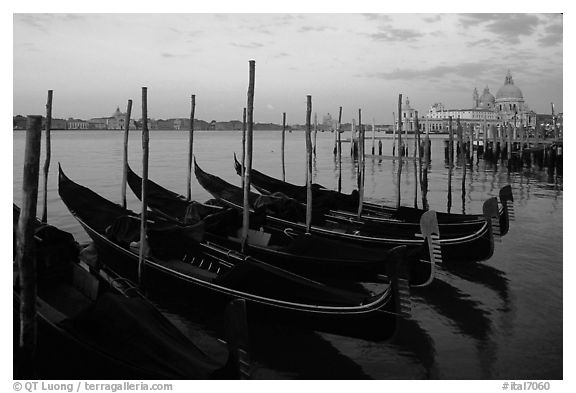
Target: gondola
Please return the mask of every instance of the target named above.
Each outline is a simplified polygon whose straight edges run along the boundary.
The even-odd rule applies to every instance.
[[[342,279],[360,281],[379,281],[381,275],[386,275],[387,271],[386,267],[390,260],[390,251],[386,249],[372,249],[350,244],[295,230],[285,230],[276,226],[267,226],[265,214],[251,214],[251,228],[249,234],[249,254],[253,256],[290,271],[310,277],[325,279]],[[212,223],[205,226],[205,239],[239,252],[241,244],[239,233],[242,227],[242,213],[235,209],[209,205],[187,200],[184,196],[172,192],[150,180],[146,180],[147,202],[150,208],[167,219],[189,225],[200,220]],[[423,243],[407,252],[411,287],[422,287],[432,283],[436,258],[440,263],[442,258],[429,251],[439,247],[437,239],[428,235],[427,240],[430,244]],[[141,199],[142,180],[128,165],[127,170],[127,183],[136,196]],[[423,221],[434,229],[436,222]],[[423,228],[421,233],[431,233],[432,229]]]
[[[72,235],[50,225],[42,224],[36,219],[34,231],[37,274],[37,291],[38,341],[36,368],[37,377],[44,379],[200,379],[237,377],[238,370],[233,363],[211,357],[194,344],[167,319],[130,282],[79,259],[79,248]],[[17,269],[14,265],[14,304],[15,338],[19,335],[18,313],[20,301],[19,282],[17,278]],[[14,204],[14,229],[17,225],[20,209]],[[19,369],[18,352],[15,352],[15,374]]]
[[[388,223],[400,228],[418,227],[420,217],[426,210],[403,206],[397,208],[363,201],[363,213],[361,221],[371,223]],[[354,219],[357,215],[359,200],[358,190],[354,190],[351,194],[340,193],[326,188],[318,184],[312,184],[313,197],[319,200],[326,210],[326,214],[336,219]],[[281,193],[302,202],[306,202],[306,186],[299,186],[274,178],[256,170],[251,169],[251,185],[262,194]],[[443,237],[447,237],[451,234],[465,233],[484,224],[485,218],[484,214],[471,215],[437,212],[439,227]],[[500,237],[505,235],[509,229],[509,221],[514,218],[513,196],[511,186],[507,185],[499,190],[500,205],[497,220],[492,220],[494,235]],[[242,166],[234,154],[235,171],[241,176]]]
[[[422,242],[422,235],[412,227],[406,228],[390,223],[386,225],[363,222],[352,218],[336,218],[326,213],[326,207],[323,202],[318,200],[314,203],[312,219],[311,233],[329,238],[361,245],[367,247],[394,247],[400,245],[416,245]],[[496,198],[491,198],[484,203],[483,210],[486,219],[475,227],[473,231],[450,233],[446,234],[440,230],[440,245],[443,262],[474,262],[488,259],[493,255],[494,247],[494,239],[492,229],[492,218],[498,218],[498,206]],[[301,230],[305,229],[305,207],[299,202],[280,193],[261,195],[251,192],[249,196],[249,203],[255,209],[266,209],[269,225],[275,225],[281,228],[289,228]],[[198,181],[212,196],[227,206],[241,209],[243,204],[243,190],[229,183],[218,177],[203,171],[195,161],[195,174]]]
[[[95,243],[98,253],[112,270],[131,279],[140,280],[143,286],[159,284],[184,286],[194,299],[200,299],[214,307],[233,298],[244,299],[249,313],[275,322],[294,323],[313,329],[378,341],[393,336],[400,314],[408,312],[409,299],[404,296],[408,291],[406,266],[403,261],[406,247],[397,248],[394,252],[396,270],[387,283],[380,283],[373,289],[361,287],[346,288],[333,286],[292,273],[210,242],[202,241],[203,221],[189,227],[176,225],[149,211],[147,216],[148,228],[146,241],[148,249],[142,268],[142,275],[138,277],[139,266],[138,251],[130,245],[139,242],[140,217],[133,212],[103,198],[89,189],[73,182],[59,169],[59,195],[72,214],[81,224]]]

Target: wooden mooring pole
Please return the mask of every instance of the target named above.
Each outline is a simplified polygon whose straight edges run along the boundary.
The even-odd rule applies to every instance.
[[[306,148],[306,186],[307,190],[306,207],[306,233],[310,233],[312,218],[312,189],[311,185],[312,181],[312,153],[311,130],[311,120],[312,102],[312,98],[309,94],[307,97],[306,124],[305,138]]]
[[[318,113],[314,113],[314,136],[313,147],[313,151],[314,159],[316,156],[317,136],[318,129],[317,114]]]
[[[484,154],[485,155],[488,148],[488,129],[487,124],[486,113],[484,113],[483,130],[483,145],[482,154],[484,158]]]
[[[460,161],[464,155],[463,130],[462,126],[460,122],[460,118],[457,118],[456,121],[457,146],[457,160]]]
[[[138,278],[140,287],[143,287],[144,273],[144,265],[146,260],[146,256],[148,248],[147,241],[147,185],[148,173],[149,151],[149,135],[147,109],[147,87],[142,87],[142,148],[143,152],[142,159],[142,172],[141,195],[141,215],[139,259],[138,268]]]
[[[397,126],[394,124],[396,121],[395,113],[393,111],[393,143],[392,156],[395,156],[396,154],[396,134]]]
[[[399,210],[401,203],[401,176],[403,160],[403,156],[401,148],[402,144],[402,138],[401,134],[402,128],[401,117],[402,109],[402,94],[399,94],[398,103],[398,144],[399,150],[398,148],[399,153],[397,179],[397,191],[396,206]]]
[[[243,108],[243,115],[242,136],[242,156],[241,158],[242,166],[241,187],[243,191],[244,189],[245,182],[246,162],[246,108]]]
[[[453,162],[454,156],[453,158],[454,152],[454,139],[452,123],[452,116],[449,116],[449,120],[448,127],[449,135],[448,152],[448,156],[449,166],[451,167],[453,166]]]
[[[187,199],[189,202],[192,198],[192,168],[193,162],[194,130],[195,106],[195,96],[194,93],[191,97],[191,111],[190,116],[189,139],[188,164],[187,173]]]
[[[430,161],[430,154],[431,150],[430,145],[430,140],[427,134],[424,141],[425,146],[424,149],[424,164],[422,172],[421,185],[422,193],[421,191],[422,197],[422,207],[425,211],[429,209],[427,198],[428,186],[428,169]]]
[[[337,152],[338,158],[338,192],[340,193],[342,189],[342,159],[341,136],[341,130],[342,112],[342,108],[340,105],[339,110],[338,123],[336,133],[337,131],[338,144],[338,148]]]
[[[27,116],[26,143],[25,147],[22,194],[22,203],[16,235],[16,262],[19,274],[20,298],[19,319],[20,329],[18,355],[18,379],[35,379],[37,335],[37,311],[36,307],[37,277],[34,237],[34,222],[36,218],[36,210],[38,194],[39,167],[41,144],[42,116]]]
[[[48,90],[48,94],[46,108],[46,122],[45,126],[46,134],[46,155],[43,170],[44,177],[43,182],[43,211],[41,221],[43,223],[47,223],[47,198],[48,180],[49,170],[51,158],[51,130],[52,110],[52,106],[53,90]]]
[[[365,157],[365,131],[362,126],[361,109],[358,110],[359,118],[359,143],[358,176],[359,199],[358,214],[358,218],[360,218],[362,214],[363,205],[364,189],[364,175],[365,163],[364,165]]]
[[[375,124],[375,120],[373,117],[372,126],[372,155],[375,155]]]
[[[243,217],[242,240],[241,250],[245,254],[248,242],[249,224],[250,202],[249,200],[251,181],[252,158],[253,148],[253,116],[254,100],[255,78],[255,60],[249,60],[249,84],[247,96],[247,116],[246,147],[245,178],[243,192]]]
[[[129,99],[127,105],[127,111],[125,116],[124,129],[123,152],[123,175],[121,187],[121,199],[122,206],[125,210],[127,206],[126,195],[127,178],[128,168],[128,153],[129,133],[129,129],[130,121],[132,106],[132,101],[133,100]]]
[[[352,119],[351,131],[350,146],[350,152],[352,159],[357,158],[356,141],[356,124],[355,119]]]
[[[415,128],[417,144],[418,169],[418,174],[416,184],[416,190],[419,182],[422,192],[422,150],[419,125],[418,111],[415,111]],[[415,194],[415,202],[414,204],[417,209],[417,191]],[[415,164],[416,167],[416,161]]]
[[[282,173],[282,180],[285,181],[285,140],[286,120],[286,112],[283,112],[282,134],[281,149],[281,153]]]
[[[498,156],[500,151],[498,141],[498,127],[494,124],[491,125],[492,138],[493,142],[492,143],[492,149],[491,156],[493,161],[494,161],[498,160],[499,156]]]

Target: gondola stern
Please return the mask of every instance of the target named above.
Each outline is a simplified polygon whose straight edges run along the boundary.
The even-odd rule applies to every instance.
[[[238,161],[235,151],[234,153],[234,166],[237,174],[240,176],[242,175],[242,164]]]
[[[440,231],[437,218],[437,214],[433,209],[423,214],[420,219],[420,230],[428,246],[430,262],[433,266],[432,267],[433,272],[436,264],[440,265],[443,263],[441,246],[440,243]]]
[[[504,212],[509,220],[510,221],[514,221],[515,219],[514,200],[511,186],[508,185],[501,188],[499,194],[500,203],[502,204]]]
[[[483,207],[483,214],[491,229],[492,237],[492,244],[495,238],[497,241],[501,241],[502,234],[501,227],[499,211],[498,201],[496,197],[491,197],[484,202]]]

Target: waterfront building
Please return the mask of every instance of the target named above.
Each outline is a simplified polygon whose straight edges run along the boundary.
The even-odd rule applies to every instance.
[[[66,128],[70,130],[85,130],[89,129],[89,125],[88,121],[79,119],[69,118],[66,122]]]
[[[67,124],[66,120],[57,118],[52,118],[51,121],[51,129],[54,130],[63,130],[67,129]],[[42,122],[44,129],[46,123],[46,119],[44,116]]]
[[[333,118],[330,113],[327,113],[327,114],[323,116],[322,123],[319,128],[322,130],[327,131],[331,130],[336,128],[337,120],[333,119]]]
[[[111,117],[103,117],[93,118],[88,121],[89,125],[89,129],[96,129],[103,130],[101,129],[118,130],[122,130],[126,127],[124,126],[126,113],[120,112],[119,105]],[[133,119],[130,119],[130,128],[135,129],[136,127]]]
[[[416,120],[416,110],[410,106],[410,102],[408,97],[406,97],[405,102],[401,106],[401,118],[402,132],[414,132],[416,125],[415,126]],[[396,114],[394,123],[397,130],[398,128],[398,119]]]
[[[431,106],[427,113],[419,118],[421,131],[440,132],[447,130],[450,116],[455,123],[458,119],[463,127],[471,127],[482,130],[493,125],[499,127],[508,124],[515,126],[525,125],[533,130],[536,126],[536,113],[529,108],[525,102],[522,92],[514,83],[511,72],[507,72],[504,83],[498,90],[495,97],[486,85],[481,96],[475,87],[472,94],[472,107],[465,109],[445,109],[441,103],[436,103]]]

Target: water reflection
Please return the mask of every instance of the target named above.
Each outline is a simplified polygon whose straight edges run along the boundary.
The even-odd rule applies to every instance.
[[[448,271],[453,275],[465,280],[481,285],[496,292],[505,305],[505,309],[509,309],[510,305],[509,290],[509,281],[503,271],[483,263],[461,264],[454,263],[452,264],[444,264],[443,268]]]
[[[437,277],[430,286],[422,289],[414,289],[413,293],[424,301],[438,313],[446,318],[463,334],[479,341],[486,341],[489,333],[491,324],[489,314],[481,308],[481,302],[471,299],[470,296],[446,281],[446,277]]]
[[[421,326],[419,322],[414,319],[405,319],[401,321],[397,335],[392,340],[388,345],[392,345],[410,357],[417,360],[425,369],[425,379],[435,378],[437,374],[436,369],[436,352],[433,339],[427,331]]]

